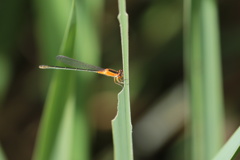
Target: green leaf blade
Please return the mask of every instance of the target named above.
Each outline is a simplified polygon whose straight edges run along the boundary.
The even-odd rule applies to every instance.
[[[36,160],[51,159],[52,153],[56,142],[56,138],[58,133],[62,117],[63,117],[63,112],[70,94],[72,92],[71,89],[72,73],[67,71],[55,71],[48,93],[46,102],[44,108],[43,118],[40,127],[36,146],[33,157]],[[74,45],[76,30],[75,16],[74,15],[75,11],[74,4],[73,0],[72,8],[69,19],[68,26],[65,32],[65,36],[63,42],[61,46],[60,53],[64,53],[64,55],[68,56],[72,56],[74,49]]]
[[[217,2],[213,0],[185,0],[185,15],[184,32],[185,62],[186,82],[188,93],[190,112],[190,126],[191,138],[190,155],[189,159],[197,160],[202,159],[211,159],[216,153],[220,147],[223,141],[224,119],[223,115],[224,111],[223,102],[221,66],[218,18],[217,13]]]
[[[130,105],[130,100],[129,79],[129,59],[128,61],[129,53],[128,28],[128,15],[126,11],[126,4],[125,0],[120,0],[118,1],[119,9],[119,13],[118,18],[120,25],[121,38],[122,52],[123,62],[124,82],[124,86],[122,90],[118,95],[118,109],[117,114],[114,120],[112,120],[113,139],[114,143],[114,159],[117,160],[132,160],[133,158],[132,132],[131,116]]]
[[[119,93],[118,98],[119,102],[118,103],[118,112],[115,118],[112,122],[113,135],[114,143],[114,159],[117,160],[124,159],[129,160],[133,159],[132,142],[132,129],[130,113],[130,109],[129,104],[126,104],[128,100],[125,98],[130,96],[125,94],[127,93],[127,92],[125,88]]]
[[[240,126],[235,132],[229,139],[226,143],[221,149],[218,153],[213,159],[214,160],[227,160],[234,159],[234,155],[235,157],[238,152],[239,154],[240,146]]]

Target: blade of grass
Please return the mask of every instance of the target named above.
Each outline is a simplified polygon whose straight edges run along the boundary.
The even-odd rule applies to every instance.
[[[59,159],[64,159],[64,157],[69,157],[66,159],[81,159],[88,160],[90,156],[90,139],[89,126],[87,116],[88,114],[86,108],[86,100],[88,96],[90,83],[93,76],[92,74],[86,74],[82,77],[80,72],[76,78],[77,86],[73,87],[75,91],[70,98],[70,100],[74,96],[79,98],[75,98],[76,102],[74,103],[73,110],[71,114],[65,114],[63,119],[68,119],[71,126],[71,131],[61,130],[58,136],[56,147],[53,152],[52,158]],[[77,29],[75,32],[74,36],[76,36],[74,43],[77,44],[73,47],[75,56],[71,55],[70,57],[75,57],[80,60],[93,64],[99,59],[99,44],[97,31],[98,25],[94,24],[93,16],[98,12],[97,17],[101,16],[102,4],[100,0],[98,3],[89,3],[89,1],[76,1],[75,5],[76,9],[76,21]],[[63,49],[61,49],[61,54],[66,54],[64,51],[65,46],[62,45]],[[64,145],[66,141],[65,138],[71,142]],[[69,139],[63,135],[71,135]],[[65,148],[65,152],[61,151]],[[71,108],[71,105],[66,106]],[[65,127],[63,123],[62,128]],[[72,51],[73,54],[73,48]]]
[[[38,138],[34,155],[34,159],[39,160],[50,159],[53,149],[61,120],[62,118],[64,108],[66,104],[67,99],[70,92],[71,76],[71,72],[55,71],[50,87],[45,106],[45,109],[43,115],[43,119],[40,126]],[[65,37],[62,44],[60,53],[63,53],[68,56],[72,55],[74,47],[75,36],[76,30],[76,20],[75,13],[74,0],[73,2],[72,9],[70,15],[68,26],[65,33]]]
[[[2,149],[2,146],[0,144],[0,160],[6,160],[5,154],[4,153]]]
[[[72,159],[71,156],[73,145],[72,145],[74,140],[72,135],[74,120],[74,109],[76,105],[76,100],[74,92],[71,92],[72,95],[70,96],[69,97],[66,103],[67,108],[66,106],[65,108],[63,118],[62,118],[60,127],[58,135],[56,139],[56,143],[54,147],[53,154],[52,152],[51,160],[63,160]],[[72,81],[70,89],[71,87],[72,91],[75,87],[75,83]],[[75,80],[75,76],[73,76],[72,79],[73,80]]]
[[[234,159],[234,155],[235,157],[240,151],[240,126],[235,132],[229,139],[225,144],[214,158],[213,160],[227,160]]]
[[[60,0],[35,0],[34,6],[37,14],[37,22],[36,20],[37,25],[36,26],[37,32],[38,47],[41,53],[41,57],[44,61],[47,64],[51,64],[56,61],[53,57],[53,55],[57,55],[59,52],[59,46],[61,46],[62,42],[62,40],[66,31],[66,24],[68,23],[69,19],[69,15],[71,8],[72,1],[64,0],[58,1]],[[50,77],[50,74],[47,76]],[[48,73],[43,73],[46,74]]]
[[[223,140],[223,128],[224,124],[223,111],[223,104],[221,72],[218,27],[217,8],[216,1],[212,0],[185,0],[185,67],[191,116],[190,114],[191,132],[191,159],[210,159],[214,156],[221,145]]]
[[[114,159],[117,160],[131,160],[133,159],[132,138],[132,126],[131,122],[130,103],[129,82],[129,63],[128,59],[129,53],[128,30],[128,15],[126,11],[126,1],[124,0],[118,0],[119,9],[119,13],[118,17],[120,25],[121,37],[122,52],[123,60],[124,82],[124,86],[121,92],[119,93],[118,98],[119,102],[118,103],[118,109],[116,117],[112,121],[113,136],[114,146]]]
[[[97,1],[82,0],[80,1],[76,1],[77,13],[77,23],[78,29],[76,35],[75,55],[76,59],[92,64],[96,64],[99,63],[100,55],[99,36],[98,32],[99,26],[98,22],[99,18],[102,14],[102,8],[103,0]],[[93,80],[96,75],[93,74],[79,73],[76,77],[77,84],[76,85],[76,101],[76,105],[74,110],[73,133],[73,147],[71,155],[71,159],[85,159],[83,160],[91,159],[90,154],[90,125],[88,117],[87,101],[89,97]],[[78,152],[81,151],[81,154]]]

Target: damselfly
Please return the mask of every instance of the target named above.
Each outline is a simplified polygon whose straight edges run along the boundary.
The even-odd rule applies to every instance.
[[[121,70],[117,71],[109,68],[106,68],[106,69],[92,65],[84,63],[79,61],[62,55],[59,55],[55,58],[59,61],[67,65],[72,66],[70,67],[62,67],[58,66],[40,65],[39,68],[42,69],[52,69],[69,70],[82,71],[93,72],[104,75],[109,76],[114,78],[114,82],[119,85],[122,86],[123,84],[123,70]]]

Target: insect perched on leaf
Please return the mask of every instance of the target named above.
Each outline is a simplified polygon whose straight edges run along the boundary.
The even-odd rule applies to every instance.
[[[82,71],[93,72],[104,75],[109,76],[114,78],[114,82],[119,85],[122,86],[123,86],[123,70],[118,70],[118,71],[108,68],[103,68],[88,64],[84,63],[79,61],[62,55],[59,55],[55,58],[59,61],[67,65],[72,66],[70,67],[62,67],[58,66],[40,65],[39,68],[42,69],[54,69],[67,70]]]

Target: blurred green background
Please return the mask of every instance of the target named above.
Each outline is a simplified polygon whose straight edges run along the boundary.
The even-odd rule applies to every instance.
[[[127,7],[129,16],[130,66],[130,85],[133,132],[134,155],[136,160],[179,159],[184,159],[184,144],[187,140],[184,134],[185,122],[187,118],[186,99],[183,92],[183,0],[156,0],[146,1],[128,0]],[[60,47],[69,16],[71,1],[65,0],[9,0],[0,2],[0,108],[0,138],[2,149],[8,160],[26,160],[31,159],[46,97],[53,71],[37,69],[39,64],[56,65],[55,56],[59,54]],[[226,140],[240,123],[239,97],[240,93],[240,53],[240,23],[238,19],[240,2],[236,0],[218,0],[223,73],[223,80],[226,122],[225,133]],[[113,151],[111,121],[116,113],[117,95],[121,88],[113,83],[111,78],[99,75],[95,75],[92,81],[87,84],[90,89],[86,90],[87,97],[85,101],[89,121],[91,150],[90,159],[105,160],[112,159]],[[102,67],[107,67],[115,69],[121,69],[121,50],[119,24],[117,20],[118,10],[117,1],[91,1],[93,10],[98,12],[91,12],[98,41],[94,43],[99,53],[93,62],[88,61],[88,52],[81,56],[86,63],[95,63]],[[87,38],[92,35],[84,34],[81,46],[91,46]],[[93,73],[75,72],[87,77]]]

